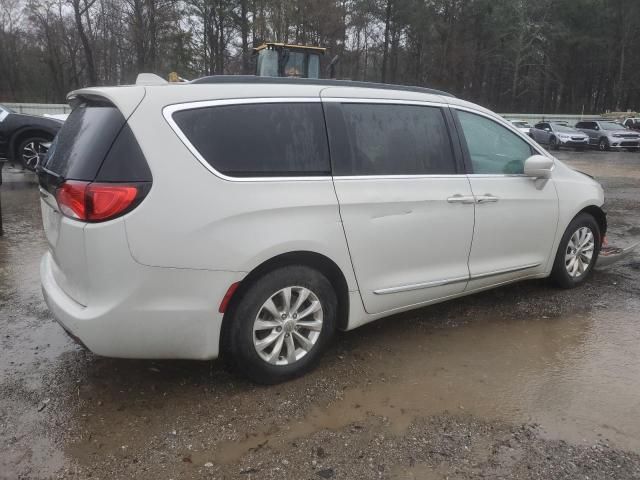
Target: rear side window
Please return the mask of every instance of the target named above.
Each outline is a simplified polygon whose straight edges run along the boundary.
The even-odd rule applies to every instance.
[[[44,165],[45,169],[65,179],[88,180],[93,180],[116,137],[127,121],[115,106],[107,104],[94,104],[84,103],[75,107],[65,122],[53,143]]]
[[[436,107],[405,105],[347,103],[340,105],[341,116],[334,107],[328,106],[328,121],[334,167],[334,175],[409,175],[456,174],[456,168],[450,138],[442,110]]]
[[[242,177],[269,176],[321,176],[330,175],[330,161],[321,103],[264,103],[258,104],[215,106],[178,111],[173,114],[173,119],[189,141],[206,161],[217,171],[229,176]]]
[[[74,180],[108,182],[152,182],[152,176],[146,159],[131,129],[123,115],[113,104],[100,100],[85,100],[76,105],[56,137],[43,163],[43,170],[40,180],[43,186],[65,180]]]

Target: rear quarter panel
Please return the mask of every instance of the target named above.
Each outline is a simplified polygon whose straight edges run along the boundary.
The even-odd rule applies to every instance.
[[[224,86],[190,86],[149,89],[145,99],[131,117],[129,123],[146,157],[153,175],[153,186],[144,202],[125,218],[129,246],[134,259],[143,265],[182,268],[249,272],[262,263],[277,255],[294,251],[312,251],[329,257],[342,269],[350,290],[357,290],[339,214],[337,201],[331,177],[294,181],[289,180],[239,181],[226,180],[207,170],[187,148],[162,116],[162,108],[169,104],[200,100],[207,99],[228,98],[233,94]],[[261,96],[279,96],[275,89],[271,95],[267,85],[260,87]],[[296,95],[296,88],[289,87],[287,96]],[[301,90],[298,96],[309,96],[308,90]]]

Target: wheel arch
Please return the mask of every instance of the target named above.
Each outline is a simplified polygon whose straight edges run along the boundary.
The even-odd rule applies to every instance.
[[[315,269],[324,274],[334,288],[338,301],[337,328],[343,330],[347,328],[349,319],[349,290],[346,278],[339,266],[328,257],[322,254],[310,251],[293,251],[277,255],[267,260],[254,268],[241,280],[230,301],[223,317],[220,339],[220,352],[224,351],[228,333],[231,313],[242,298],[246,290],[256,281],[266,274],[278,268],[291,265],[304,265]]]
[[[601,240],[605,237],[607,230],[607,221],[606,214],[602,208],[598,206],[594,205],[589,205],[578,212],[573,218],[582,213],[587,213],[594,217],[600,228]]]

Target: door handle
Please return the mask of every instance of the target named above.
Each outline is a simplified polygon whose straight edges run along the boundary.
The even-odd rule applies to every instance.
[[[476,203],[480,204],[489,203],[493,203],[498,202],[499,198],[490,194],[486,194],[484,195],[480,195],[476,197]]]
[[[447,202],[450,203],[470,204],[474,204],[476,199],[472,196],[464,196],[460,194],[457,194],[447,198]]]

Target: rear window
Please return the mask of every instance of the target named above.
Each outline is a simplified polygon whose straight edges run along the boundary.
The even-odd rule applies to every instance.
[[[265,103],[257,104],[216,106],[178,111],[173,114],[173,119],[201,157],[217,171],[229,176],[241,177],[270,176],[322,176],[330,174],[330,162],[322,108],[319,103]]]
[[[126,123],[125,118],[115,106],[107,104],[82,103],[74,108],[53,142],[43,166],[45,170],[65,179],[88,180],[94,179],[102,163],[118,134]]]

